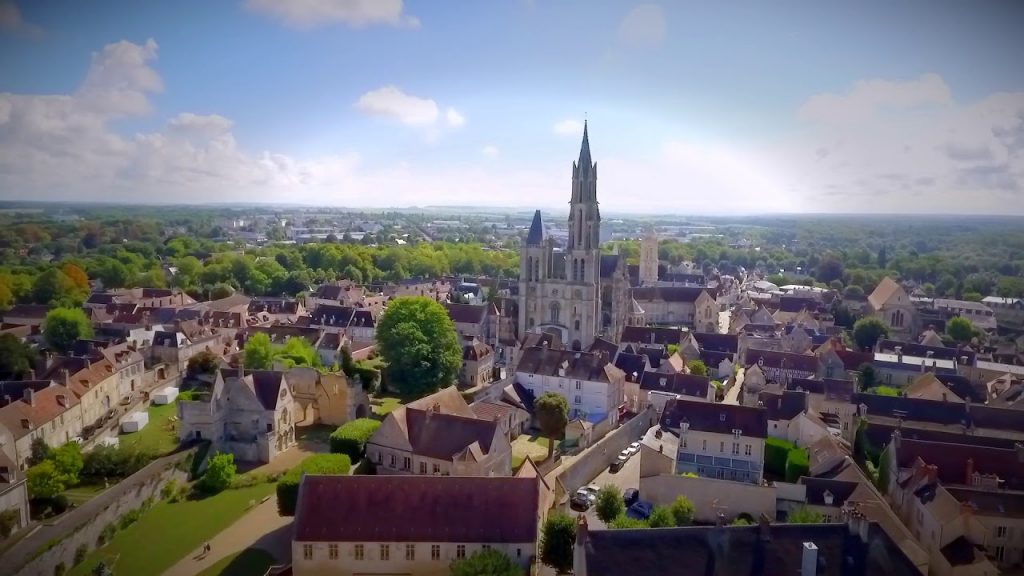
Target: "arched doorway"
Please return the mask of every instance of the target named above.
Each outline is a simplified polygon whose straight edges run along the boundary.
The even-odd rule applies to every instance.
[[[356,406],[355,413],[356,418],[366,418],[368,415],[368,410],[366,405],[361,403]]]

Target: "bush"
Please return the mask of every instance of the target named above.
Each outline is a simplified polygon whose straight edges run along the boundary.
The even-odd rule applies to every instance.
[[[780,477],[784,477],[786,473],[786,465],[788,457],[790,451],[797,449],[796,445],[783,439],[770,437],[766,439],[765,446],[764,470],[773,475]]]
[[[800,477],[808,475],[809,471],[809,457],[806,449],[794,449],[789,452],[785,467],[785,474],[786,482],[792,483],[796,483]]]
[[[626,512],[621,489],[614,485],[608,484],[600,489],[597,496],[596,509],[598,518],[607,523],[613,520]]]
[[[236,468],[233,454],[225,453],[219,453],[211,458],[207,469],[197,484],[197,488],[202,492],[206,494],[216,494],[230,487],[236,475]]]
[[[97,548],[99,548],[111,541],[117,530],[117,527],[114,522],[109,522],[102,530],[100,534],[97,538]]]
[[[279,514],[283,516],[291,516],[295,514],[300,483],[304,474],[314,474],[341,475],[348,474],[351,466],[351,462],[348,456],[343,454],[319,454],[307,458],[301,463],[286,474],[279,480],[276,489]]]
[[[630,517],[623,514],[614,519],[612,522],[608,523],[608,527],[612,529],[634,529],[647,528],[649,527],[646,521]]]
[[[83,464],[81,476],[95,479],[106,478],[125,478],[135,473],[145,466],[150,460],[149,456],[130,447],[101,445],[96,447],[83,455]]]
[[[80,544],[76,549],[74,556],[74,566],[80,564],[84,561],[88,554],[89,550],[88,546],[85,544]]]
[[[176,479],[171,479],[162,487],[161,492],[161,499],[166,500],[171,500],[179,492],[181,485]]]
[[[129,527],[141,518],[145,510],[143,506],[129,511],[122,515],[118,521],[118,529],[123,530]]]
[[[346,423],[335,430],[330,437],[330,449],[332,453],[344,454],[348,456],[351,461],[358,461],[364,455],[366,443],[381,425],[380,421],[368,418],[361,418]]]

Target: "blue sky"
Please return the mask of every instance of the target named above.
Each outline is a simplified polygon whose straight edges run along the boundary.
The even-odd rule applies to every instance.
[[[0,198],[135,200],[139,202],[283,201],[354,206],[473,204],[564,209],[584,115],[589,119],[602,203],[613,211],[700,213],[815,212],[1024,212],[1024,34],[1024,4],[1019,2],[887,1],[835,3],[783,1],[667,2],[512,0],[505,2],[402,2],[398,0],[239,0],[196,3],[0,1]]]

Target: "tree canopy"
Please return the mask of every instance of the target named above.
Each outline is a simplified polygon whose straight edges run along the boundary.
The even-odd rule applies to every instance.
[[[597,495],[596,510],[599,519],[606,523],[609,523],[620,515],[625,513],[625,506],[621,489],[617,486],[613,484],[608,484],[600,488]]]
[[[975,333],[974,325],[968,319],[961,316],[957,316],[946,322],[946,332],[955,342],[962,343],[970,342]]]
[[[568,414],[569,410],[568,403],[565,397],[553,392],[548,392],[541,395],[534,404],[536,415],[541,429],[548,439],[548,460],[552,456],[555,441],[563,436],[568,422]]]
[[[560,573],[569,573],[573,566],[574,547],[576,538],[576,528],[575,521],[569,516],[561,512],[552,512],[546,519],[542,529],[540,547],[540,559],[544,564],[553,568]]]
[[[853,337],[855,342],[860,350],[866,350],[874,347],[877,341],[888,336],[888,328],[886,324],[876,317],[865,317],[856,321],[853,330]]]
[[[68,352],[73,344],[77,339],[90,338],[94,334],[91,322],[82,309],[76,308],[57,308],[50,311],[46,316],[43,333],[45,339],[50,346],[62,352]]]
[[[698,376],[708,376],[708,371],[707,367],[704,362],[698,359],[695,359],[688,362],[687,367],[690,373],[690,374]]]
[[[449,575],[454,576],[522,576],[524,569],[517,564],[506,554],[496,549],[488,549],[475,552],[464,559],[453,561],[449,569]]]
[[[429,297],[399,297],[390,301],[378,324],[376,336],[379,352],[387,364],[387,383],[401,394],[418,396],[434,392],[441,387],[450,385],[454,382],[462,363],[462,351],[454,324],[443,306]]]
[[[36,355],[31,347],[12,334],[0,334],[0,380],[12,380],[19,379],[32,369]]]

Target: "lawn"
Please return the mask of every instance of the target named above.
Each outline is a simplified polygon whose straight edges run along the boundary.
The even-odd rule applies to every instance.
[[[402,399],[396,396],[376,396],[371,399],[371,405],[373,414],[381,418],[382,418],[405,403]]]
[[[545,459],[548,453],[548,446],[550,442],[546,437],[521,435],[512,442],[512,448],[513,452],[512,461],[513,469],[518,468],[528,455],[536,462],[539,462]]]
[[[145,452],[156,455],[164,455],[174,450],[179,444],[177,433],[177,422],[171,420],[176,414],[176,402],[165,405],[152,405],[148,408],[149,422],[141,431],[132,433],[122,434],[119,437],[121,445],[133,447]]]
[[[80,485],[70,489],[66,490],[63,494],[67,497],[69,502],[75,506],[80,506],[106,489],[102,484],[91,484],[89,485]]]
[[[70,576],[87,576],[101,560],[113,564],[114,574],[160,574],[240,518],[250,508],[250,504],[274,493],[276,484],[264,483],[252,487],[225,491],[209,498],[172,503],[161,501],[148,510],[138,521],[122,531],[118,531],[111,542],[99,550],[92,552],[85,561],[68,572]]]
[[[227,556],[202,572],[197,576],[258,576],[266,573],[270,566],[274,565],[275,560],[271,554],[263,550],[255,548],[249,548],[239,553]]]

